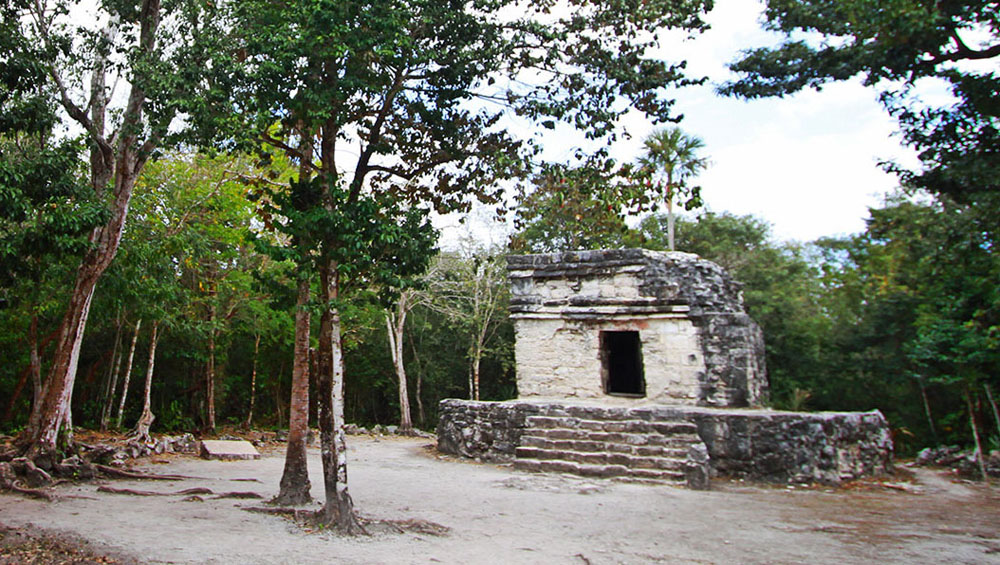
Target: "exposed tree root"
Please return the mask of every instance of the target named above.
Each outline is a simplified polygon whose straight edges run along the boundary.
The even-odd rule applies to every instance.
[[[97,464],[92,465],[102,473],[111,476],[123,478],[150,480],[164,480],[168,481],[179,480],[199,479],[199,477],[186,476],[182,475],[165,475],[153,474],[114,468],[109,466]]]
[[[373,519],[356,516],[359,529],[351,531],[345,531],[334,525],[333,529],[345,535],[370,535],[369,530],[389,531],[400,534],[409,532],[426,535],[443,536],[450,532],[450,528],[430,521],[418,519],[394,520]],[[331,525],[325,523],[325,515],[323,510],[312,510],[284,507],[256,507],[242,507],[245,511],[285,517],[304,527],[330,527]]]
[[[222,493],[215,497],[217,499],[229,498],[240,499],[263,499],[264,496],[254,492],[229,492],[227,493]]]

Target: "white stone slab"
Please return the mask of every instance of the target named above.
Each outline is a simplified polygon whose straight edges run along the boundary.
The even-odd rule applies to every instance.
[[[250,442],[242,440],[201,440],[200,455],[203,459],[230,460],[237,460],[260,459],[260,454]]]

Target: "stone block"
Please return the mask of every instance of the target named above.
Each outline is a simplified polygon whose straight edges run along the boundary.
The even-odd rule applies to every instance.
[[[250,442],[241,440],[202,440],[200,448],[200,455],[202,459],[219,460],[245,460],[260,459],[260,454]]]

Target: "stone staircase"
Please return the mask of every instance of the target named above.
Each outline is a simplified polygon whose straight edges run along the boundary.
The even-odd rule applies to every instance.
[[[641,482],[657,482],[702,489],[708,487],[708,457],[706,448],[699,436],[695,424],[681,420],[642,419],[627,411],[596,411],[576,416],[564,415],[537,415],[527,417],[519,445],[515,451],[514,468],[525,471],[569,473],[589,477],[612,477]]]

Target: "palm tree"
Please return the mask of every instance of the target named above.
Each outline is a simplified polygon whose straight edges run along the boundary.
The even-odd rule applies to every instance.
[[[686,207],[694,207],[700,203],[700,187],[689,187],[686,182],[689,177],[695,176],[709,165],[709,159],[697,155],[698,151],[705,147],[703,140],[698,137],[687,135],[678,127],[656,129],[644,139],[645,154],[639,159],[640,170],[651,178],[651,182],[656,182],[666,200],[668,220],[668,244],[670,252],[675,250],[674,237],[674,221],[673,206],[675,197],[681,194],[688,196]]]

